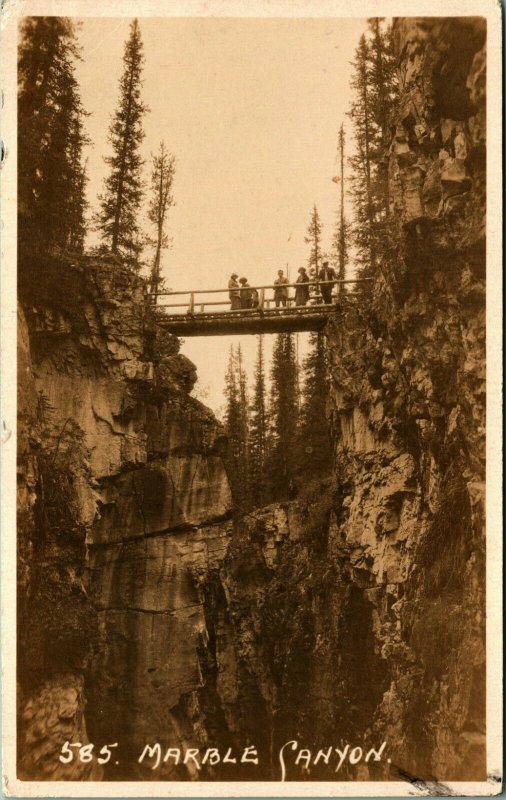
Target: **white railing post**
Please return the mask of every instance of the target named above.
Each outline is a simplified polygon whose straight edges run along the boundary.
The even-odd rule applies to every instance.
[[[262,312],[263,311],[265,298],[265,289],[261,287],[259,297],[259,308]]]
[[[189,307],[188,312],[193,315],[194,311],[194,293],[192,292],[191,291],[190,296]]]

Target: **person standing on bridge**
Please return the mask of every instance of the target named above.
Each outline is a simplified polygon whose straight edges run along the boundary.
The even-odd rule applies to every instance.
[[[238,277],[237,273],[233,273],[230,278],[228,285],[229,291],[229,297],[231,304],[231,310],[237,310],[241,308],[241,302],[239,286],[237,281]]]
[[[288,298],[288,289],[286,285],[289,283],[288,279],[284,275],[283,270],[278,270],[278,278],[274,282],[275,288],[274,292],[274,296],[275,304],[277,308],[281,305],[281,306],[286,307]]]
[[[241,286],[240,293],[241,309],[247,309],[252,307],[252,291],[248,283],[247,278],[244,277],[239,279],[239,282]]]
[[[295,290],[295,306],[305,306],[309,299],[309,277],[307,273],[305,268],[301,267],[298,271],[299,275],[296,282],[298,284],[304,284],[300,286],[297,286]]]
[[[322,268],[317,276],[320,282],[334,281],[338,278],[335,271],[332,267],[329,267],[329,262],[324,260]],[[325,304],[332,304],[332,290],[336,283],[326,283],[320,287],[322,297]]]

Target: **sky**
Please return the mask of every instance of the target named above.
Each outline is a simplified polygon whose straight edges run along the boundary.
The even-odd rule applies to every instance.
[[[314,203],[323,223],[323,247],[329,248],[339,203],[339,186],[331,180],[337,172],[337,135],[341,122],[352,136],[346,113],[351,102],[350,67],[359,38],[366,27],[366,19],[279,18],[259,19],[150,17],[139,19],[145,55],[142,98],[150,109],[144,120],[145,138],[142,145],[147,181],[150,173],[149,160],[162,139],[177,161],[173,190],[176,202],[168,216],[168,230],[173,247],[164,253],[162,271],[169,289],[224,288],[232,271],[248,278],[250,284],[272,283],[280,267],[294,280],[299,267],[307,264],[308,246],[303,240]],[[89,112],[85,125],[93,146],[87,149],[90,208],[95,211],[108,168],[103,157],[109,155],[108,128],[117,103],[124,45],[129,33],[129,18],[87,18],[81,21],[78,35],[83,54],[77,70],[84,108]],[[246,369],[252,380],[257,343],[255,336],[186,338],[180,350],[196,364],[199,378],[195,393],[218,413],[222,410],[225,369],[231,344],[241,343]],[[301,357],[306,350],[307,335],[298,334]],[[266,352],[270,352],[273,336],[265,336]],[[88,244],[96,244],[96,235],[90,231]]]

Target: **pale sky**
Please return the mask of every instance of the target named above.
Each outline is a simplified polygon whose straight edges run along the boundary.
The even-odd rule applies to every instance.
[[[174,246],[164,254],[163,273],[170,289],[224,287],[232,271],[248,278],[251,284],[272,283],[278,269],[289,267],[290,277],[295,279],[298,267],[306,264],[309,250],[304,238],[312,206],[316,203],[322,220],[324,247],[329,248],[339,200],[339,188],[331,179],[337,172],[337,132],[343,121],[351,144],[351,127],[346,114],[351,101],[350,66],[360,36],[366,27],[366,19],[304,19],[150,18],[139,19],[145,54],[143,99],[151,108],[144,121],[146,136],[141,150],[147,160],[163,138],[177,162],[173,189],[177,205],[170,210],[168,228]],[[79,34],[83,59],[77,70],[84,107],[90,113],[85,125],[94,147],[88,148],[89,200],[94,211],[107,169],[102,157],[109,154],[108,127],[118,99],[118,82],[122,69],[122,56],[130,19],[91,18],[83,19]],[[247,369],[251,377],[256,348],[255,336],[186,339],[181,350],[197,365],[199,380],[197,394],[206,391],[205,401],[216,411],[223,405],[224,376],[230,343],[241,341]],[[301,353],[307,336],[299,334]],[[268,352],[274,337],[265,337]],[[146,179],[151,167],[146,162]]]

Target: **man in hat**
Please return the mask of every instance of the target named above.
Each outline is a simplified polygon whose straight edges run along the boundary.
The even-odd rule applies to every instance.
[[[324,260],[322,268],[318,275],[319,282],[334,281],[338,278],[335,271],[332,267],[329,267],[329,262]],[[336,283],[323,283],[325,284],[320,286],[321,295],[325,304],[332,304],[332,290],[335,284]]]
[[[288,283],[288,279],[284,275],[283,270],[278,270],[278,278],[274,282],[275,287],[274,294],[274,298],[276,307],[279,307],[281,304],[284,308],[287,304],[288,296],[288,289],[286,285]]]
[[[238,275],[233,272],[228,283],[229,293],[229,297],[231,304],[231,310],[237,310],[241,308],[241,302],[239,286],[237,279],[238,279]]]

